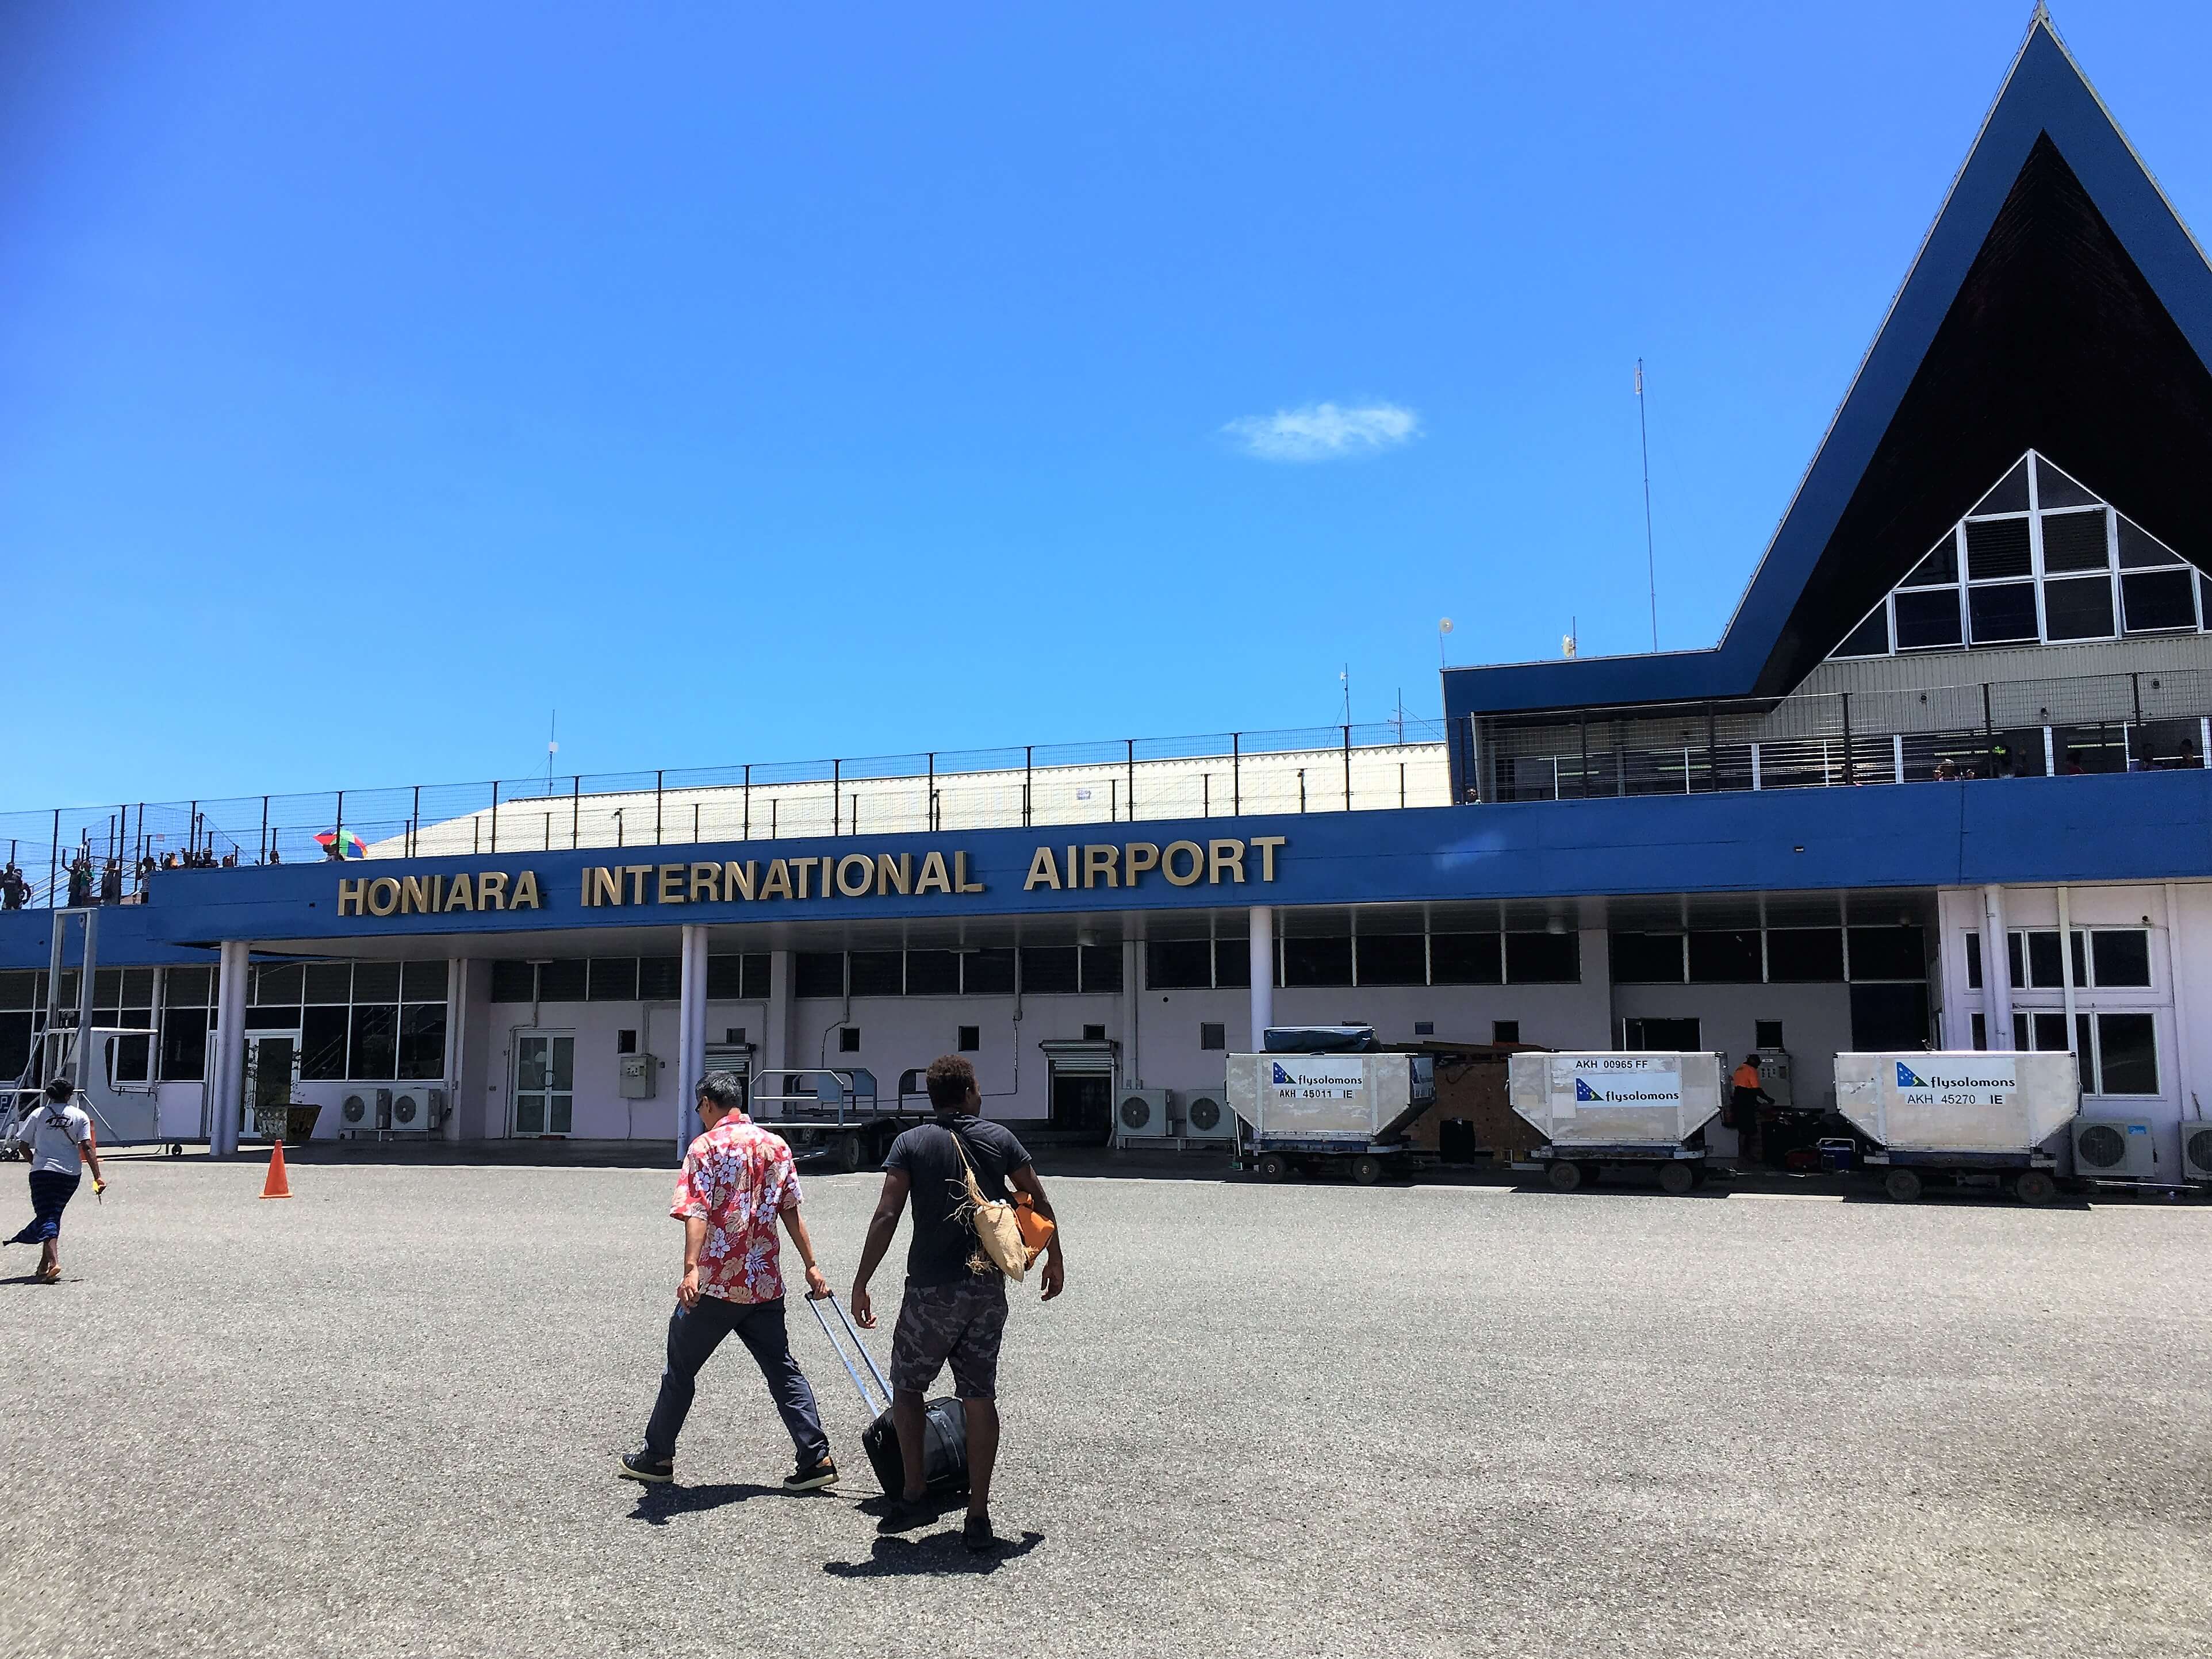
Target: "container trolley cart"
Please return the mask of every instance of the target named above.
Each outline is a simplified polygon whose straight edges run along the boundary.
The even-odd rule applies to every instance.
[[[53,911],[51,956],[44,1003],[36,1012],[30,1060],[0,1105],[0,1144],[6,1154],[27,1156],[19,1132],[43,1094],[43,1081],[66,1074],[76,1082],[75,1102],[88,1112],[102,1149],[149,1145],[165,1147],[171,1156],[182,1155],[185,1139],[162,1121],[158,1089],[151,1081],[137,1086],[117,1081],[118,1048],[127,1039],[156,1040],[159,1033],[151,1028],[93,1025],[97,958],[98,911],[85,907]],[[82,947],[78,974],[78,1005],[73,1008],[59,1006],[68,933],[72,922],[81,925]],[[195,1123],[191,1139],[200,1139],[202,1126]]]
[[[839,1173],[879,1163],[891,1140],[902,1130],[930,1117],[926,1096],[919,1109],[908,1110],[905,1099],[888,1111],[880,1105],[874,1073],[864,1068],[770,1069],[755,1074],[750,1094],[750,1117],[763,1127],[787,1140],[797,1160],[823,1159]]]
[[[1250,1128],[1240,1166],[1256,1171],[1264,1181],[1280,1182],[1297,1172],[1341,1171],[1362,1185],[1437,1161],[1435,1153],[1413,1147],[1406,1136],[1413,1123],[1436,1103],[1434,1063],[1431,1056],[1378,1052],[1372,1029],[1364,1027],[1271,1027],[1262,1034],[1266,1052],[1227,1057],[1227,1101],[1233,1113]]]
[[[1836,1111],[1873,1144],[1863,1161],[1893,1202],[1914,1202],[1929,1184],[1998,1187],[2027,1205],[2047,1203],[2057,1194],[2057,1155],[2047,1144],[2062,1133],[2078,1111],[2079,1083],[2075,1058],[2067,1052],[1922,1052],[1838,1055],[1835,1059]]]
[[[1509,1099],[1514,1111],[1547,1138],[1531,1155],[1557,1191],[1568,1192],[1596,1182],[1606,1167],[1626,1166],[1653,1172],[1663,1190],[1680,1196],[1705,1183],[1708,1155],[1699,1131],[1719,1114],[1723,1057],[1714,1053],[1651,1051],[1537,1052],[1509,1056]]]

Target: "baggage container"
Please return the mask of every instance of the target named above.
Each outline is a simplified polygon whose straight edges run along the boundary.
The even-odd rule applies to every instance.
[[[1300,1169],[1341,1168],[1361,1184],[1371,1184],[1389,1172],[1435,1160],[1434,1152],[1413,1147],[1407,1131],[1435,1103],[1435,1061],[1431,1055],[1373,1052],[1371,1033],[1355,1028],[1328,1028],[1322,1036],[1329,1046],[1316,1052],[1294,1052],[1277,1046],[1293,1028],[1269,1028],[1261,1037],[1269,1051],[1227,1057],[1226,1098],[1232,1112],[1251,1129],[1247,1165],[1269,1181],[1279,1181]]]
[[[2030,1205],[2047,1202],[2056,1193],[2056,1156],[2045,1146],[2078,1112],[2079,1087],[2075,1057],[2066,1052],[1916,1051],[1908,1053],[1844,1053],[1835,1057],[1836,1111],[1875,1146],[1863,1160],[1870,1171],[1882,1174],[1885,1190],[1898,1202],[1916,1201],[1931,1179],[1955,1185],[1996,1185]]]
[[[1516,1053],[1508,1061],[1512,1110],[1547,1138],[1534,1154],[1558,1190],[1568,1191],[1594,1181],[1607,1166],[1654,1166],[1662,1188],[1678,1195],[1704,1183],[1706,1150],[1687,1143],[1719,1111],[1725,1066],[1716,1053],[1653,1051],[1570,1051]]]

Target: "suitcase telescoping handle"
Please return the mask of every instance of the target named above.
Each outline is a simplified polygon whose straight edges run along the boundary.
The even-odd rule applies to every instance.
[[[865,1409],[872,1415],[890,1408],[890,1389],[840,1301],[833,1293],[826,1298],[806,1299],[831,1345],[858,1390]],[[880,1395],[880,1405],[872,1395],[860,1371],[821,1310],[825,1302],[836,1313],[860,1359],[872,1377]]]

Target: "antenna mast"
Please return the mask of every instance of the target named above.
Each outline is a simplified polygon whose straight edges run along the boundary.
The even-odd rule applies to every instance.
[[[1640,447],[1642,454],[1644,500],[1647,536],[1647,572],[1650,597],[1652,650],[1656,654],[1659,649],[1656,627],[1656,554],[1654,550],[1649,470],[1648,432],[1645,413],[1645,397],[1643,360],[1637,360],[1634,384],[1638,409]]]

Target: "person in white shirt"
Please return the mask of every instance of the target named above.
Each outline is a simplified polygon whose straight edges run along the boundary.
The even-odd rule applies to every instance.
[[[79,1185],[82,1164],[91,1167],[97,1192],[106,1184],[93,1127],[88,1113],[73,1103],[74,1085],[67,1076],[56,1076],[45,1086],[44,1096],[17,1134],[32,1152],[29,1188],[35,1219],[7,1242],[40,1244],[43,1251],[36,1276],[40,1282],[52,1285],[59,1280],[58,1242],[62,1213]]]

